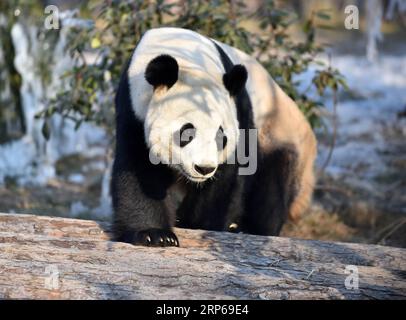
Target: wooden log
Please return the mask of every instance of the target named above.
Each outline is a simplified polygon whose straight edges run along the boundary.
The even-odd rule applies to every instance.
[[[175,229],[181,244],[181,248],[151,248],[110,241],[109,224],[92,221],[18,214],[0,214],[0,298],[63,299],[265,299],[406,299],[406,249],[371,245],[314,241],[197,230]],[[351,288],[356,282],[347,283],[356,268],[358,272],[358,289]]]

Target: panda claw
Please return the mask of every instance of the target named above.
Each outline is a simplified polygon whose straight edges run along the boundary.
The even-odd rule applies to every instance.
[[[172,231],[163,229],[148,229],[142,231],[134,232],[132,236],[130,237],[123,238],[122,241],[131,243],[135,245],[154,246],[159,246],[163,247],[170,246],[179,246],[178,240],[176,236]]]

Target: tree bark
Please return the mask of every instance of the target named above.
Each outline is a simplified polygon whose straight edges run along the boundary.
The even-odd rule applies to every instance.
[[[204,231],[199,230],[175,229],[181,243],[181,248],[151,248],[110,241],[110,224],[91,221],[17,214],[0,214],[0,298],[59,299],[281,299],[406,299],[406,249],[362,244],[338,243]],[[358,272],[358,289],[350,289],[356,282],[347,277],[354,275],[354,268],[349,265],[355,266]]]

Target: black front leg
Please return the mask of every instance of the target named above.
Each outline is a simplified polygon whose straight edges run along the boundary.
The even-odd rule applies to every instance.
[[[171,217],[165,208],[163,201],[159,197],[166,194],[158,194],[164,191],[155,189],[155,195],[147,194],[152,190],[146,191],[142,186],[135,170],[125,170],[116,163],[113,169],[112,189],[114,213],[114,232],[116,240],[136,244],[156,246],[179,246],[179,242],[176,236],[171,229],[174,224],[174,217]],[[156,182],[160,179],[155,176]],[[151,188],[151,184],[147,188]]]
[[[171,217],[165,208],[163,201],[166,196],[167,189],[173,181],[172,173],[166,165],[154,165],[150,162],[148,149],[145,140],[143,123],[135,115],[131,105],[127,72],[128,65],[122,75],[116,97],[116,153],[113,168],[111,185],[114,214],[114,234],[116,240],[135,244],[165,246],[178,246],[179,242],[172,230],[176,217]]]

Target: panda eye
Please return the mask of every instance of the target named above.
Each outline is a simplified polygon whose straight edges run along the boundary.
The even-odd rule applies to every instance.
[[[223,150],[227,144],[227,137],[224,133],[222,126],[220,126],[217,132],[216,137],[216,141],[218,150]]]
[[[192,123],[185,123],[180,129],[180,130],[174,133],[175,137],[174,138],[175,143],[179,146],[182,147],[186,146],[188,144],[194,139],[196,130]]]

